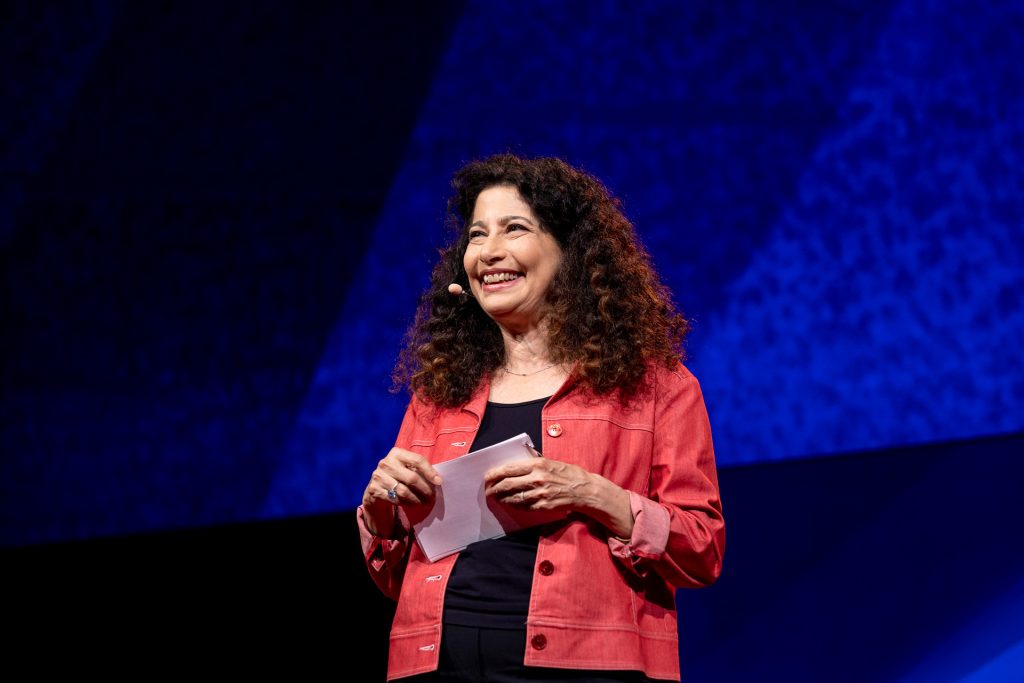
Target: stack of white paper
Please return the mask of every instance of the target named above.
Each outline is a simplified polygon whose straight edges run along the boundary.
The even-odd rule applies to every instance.
[[[494,468],[510,462],[536,457],[528,447],[533,446],[528,435],[524,433],[502,442],[434,466],[444,481],[437,490],[434,506],[423,520],[413,525],[417,542],[429,560],[434,561],[463,549],[473,542],[500,537],[517,530],[565,517],[565,512],[524,511],[508,506],[484,495],[484,474]]]

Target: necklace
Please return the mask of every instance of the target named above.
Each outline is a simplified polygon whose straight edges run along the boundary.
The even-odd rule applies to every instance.
[[[527,373],[522,373],[514,372],[508,369],[506,365],[502,368],[506,373],[515,375],[520,376],[528,376],[540,373],[553,367],[555,367],[556,363],[550,365],[535,371]]]

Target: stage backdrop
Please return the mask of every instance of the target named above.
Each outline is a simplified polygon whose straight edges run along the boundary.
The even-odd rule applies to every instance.
[[[242,11],[227,4],[80,3],[59,9],[16,3],[0,27],[4,56],[0,223],[3,373],[2,542],[12,545],[346,509],[357,503],[368,473],[392,443],[406,398],[388,393],[390,369],[440,243],[449,176],[463,161],[497,151],[560,155],[598,175],[620,197],[677,301],[694,322],[688,363],[704,385],[720,466],[1013,432],[1024,428],[1024,73],[1019,62],[1024,8],[1007,2],[938,3],[911,0],[807,6],[803,3],[453,3],[408,9],[397,18],[364,8],[264,2]]]
[[[845,671],[905,671],[887,681],[1006,681],[1024,669],[1024,606],[1014,487],[1024,474],[1016,454],[1024,426],[1024,5],[996,0],[864,2],[447,2],[353,8],[347,3],[86,1],[74,3],[7,2],[0,14],[0,549],[67,547],[91,538],[99,555],[113,537],[340,513],[349,517],[376,462],[392,444],[407,397],[389,393],[389,373],[441,243],[449,175],[467,160],[499,151],[559,155],[599,176],[621,200],[680,307],[694,322],[687,363],[701,381],[710,413],[730,530],[727,572],[719,587],[684,595],[684,669],[711,680],[762,680],[767,661],[809,681],[856,650],[875,661]]]

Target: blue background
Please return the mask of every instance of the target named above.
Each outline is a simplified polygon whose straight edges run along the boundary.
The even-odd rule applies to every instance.
[[[907,1],[892,3],[452,2],[388,12],[324,3],[139,3],[13,4],[0,20],[0,223],[3,458],[0,462],[0,542],[5,548],[345,511],[357,504],[369,473],[395,437],[405,398],[388,393],[390,369],[440,243],[449,175],[466,160],[499,151],[559,155],[599,176],[620,198],[680,306],[694,322],[687,363],[702,382],[714,432],[726,511],[770,482],[806,476],[806,492],[821,487],[813,469],[823,458],[874,455],[872,477],[838,482],[809,498],[878,516],[847,529],[803,530],[820,576],[841,576],[875,523],[927,481],[954,500],[960,533],[977,536],[987,512],[1024,521],[1020,504],[991,504],[1024,469],[1001,439],[1024,432],[1024,7],[1020,3]],[[970,594],[940,630],[908,640],[905,661],[893,662],[886,680],[993,680],[1024,667],[1024,596],[1018,552],[986,593]],[[984,571],[965,578],[966,559],[944,571],[919,533],[942,521],[943,508],[916,521],[912,538],[887,549],[913,569],[901,581],[986,581]],[[740,639],[778,653],[773,621],[734,604],[746,620],[683,639],[684,647]],[[758,608],[807,625],[821,620],[812,577]],[[777,545],[734,530],[727,561],[755,565]],[[1000,467],[962,470],[982,442]],[[719,664],[709,670],[738,681],[758,676]],[[879,628],[883,615],[861,614],[850,629]],[[716,619],[698,599],[689,610],[699,619]],[[904,503],[903,524],[922,511]],[[783,562],[779,577],[802,571]],[[785,528],[801,510],[778,517]]]

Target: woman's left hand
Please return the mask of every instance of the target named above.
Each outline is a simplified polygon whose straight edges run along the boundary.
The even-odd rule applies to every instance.
[[[535,457],[525,461],[510,463],[487,472],[485,476],[485,494],[496,498],[503,503],[517,508],[533,510],[563,510],[567,512],[580,512],[595,518],[609,528],[615,535],[628,538],[632,531],[633,522],[628,492],[605,478],[575,465],[541,457]]]

